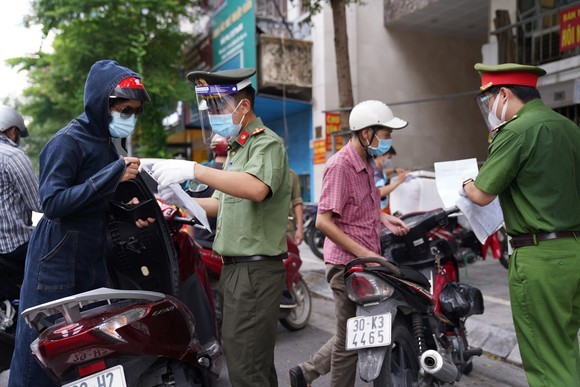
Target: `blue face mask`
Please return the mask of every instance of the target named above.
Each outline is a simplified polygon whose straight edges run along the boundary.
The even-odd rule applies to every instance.
[[[385,154],[391,147],[392,143],[392,139],[379,139],[379,143],[377,147],[373,147],[369,145],[367,148],[368,150],[369,155],[374,156],[380,156]]]
[[[238,134],[241,129],[243,120],[245,116],[245,114],[237,125],[233,123],[233,113],[238,109],[240,102],[231,114],[209,114],[209,121],[213,132],[223,137],[227,138],[232,137]]]
[[[137,118],[135,114],[130,115],[128,118],[122,118],[120,112],[111,112],[112,119],[109,125],[109,131],[112,137],[119,138],[125,138],[132,134],[135,128]]]

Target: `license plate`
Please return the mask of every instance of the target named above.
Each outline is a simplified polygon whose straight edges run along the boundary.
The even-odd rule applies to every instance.
[[[353,350],[373,347],[386,346],[391,344],[391,313],[371,316],[359,316],[348,319],[347,323],[346,340],[346,350]]]
[[[127,387],[125,380],[123,368],[120,364],[119,366],[112,367],[65,385],[61,387]]]

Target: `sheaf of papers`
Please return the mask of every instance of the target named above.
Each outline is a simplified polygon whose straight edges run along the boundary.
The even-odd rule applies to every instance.
[[[448,208],[454,206],[460,196],[459,191],[462,186],[463,180],[469,177],[474,178],[477,176],[478,172],[477,160],[474,158],[469,159],[441,162],[434,163],[436,185],[441,199],[445,207]]]
[[[495,232],[503,223],[503,214],[497,197],[489,204],[485,206],[480,206],[474,203],[466,197],[459,195],[464,180],[469,177],[475,178],[478,173],[477,162],[475,158],[469,159],[434,163],[436,178],[436,183],[439,194],[445,206],[448,207],[457,206],[466,218],[479,241],[483,244],[489,236]]]
[[[466,217],[470,224],[474,233],[480,242],[480,243],[484,244],[487,238],[503,225],[503,213],[502,213],[498,198],[496,198],[489,204],[485,206],[480,206],[474,203],[466,197],[459,196],[456,205]]]
[[[176,202],[172,203],[183,209],[184,209],[197,219],[206,230],[212,232],[211,228],[209,224],[205,210],[192,198],[184,191],[180,185],[175,183],[170,185],[169,187],[172,191]],[[141,168],[153,178],[152,171],[151,173],[150,165],[146,166],[142,165]]]

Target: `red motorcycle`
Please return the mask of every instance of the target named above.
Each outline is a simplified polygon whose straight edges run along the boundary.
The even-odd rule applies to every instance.
[[[507,269],[509,265],[509,253],[507,233],[503,227],[498,230],[487,238],[484,244],[481,244],[472,230],[464,226],[459,222],[458,217],[454,217],[449,220],[447,225],[443,227],[438,227],[430,231],[429,237],[447,240],[454,249],[454,253],[459,263],[464,264],[471,263],[477,259],[485,260],[489,251],[493,258],[497,260]],[[412,213],[404,216],[408,216],[417,213]]]
[[[309,289],[299,270],[302,264],[298,248],[291,239],[287,236],[288,253],[288,257],[283,261],[286,269],[285,289],[281,299],[279,320],[284,327],[291,331],[301,330],[308,324],[311,313],[312,303]],[[212,251],[212,242],[201,240],[195,240],[198,244],[202,262],[207,270],[211,281],[215,288],[220,276],[223,263],[220,255]],[[218,324],[221,323],[221,315],[218,313]]]
[[[223,364],[223,353],[221,349],[208,278],[193,240],[181,229],[186,220],[179,218],[172,207],[160,207],[142,177],[137,178],[119,185],[109,222],[109,238],[107,258],[111,281],[115,289],[103,288],[75,295],[30,308],[23,312],[24,320],[40,334],[31,346],[32,352],[42,367],[61,386],[144,386],[214,386]],[[134,225],[134,220],[152,217],[158,220],[147,227],[139,229]],[[135,197],[139,198],[139,204],[133,206],[123,205]]]
[[[464,321],[471,315],[483,313],[483,297],[477,288],[459,282],[459,271],[452,248],[446,240],[428,237],[429,232],[435,228],[445,226],[451,214],[457,212],[457,208],[446,211],[441,209],[420,213],[409,214],[403,217],[410,229],[409,234],[398,236],[386,231],[380,235],[384,258],[361,258],[351,261],[345,268],[345,281],[349,298],[358,305],[356,316],[347,321],[346,350],[358,350],[358,366],[361,379],[376,386],[438,386],[445,383],[453,383],[473,370],[472,357],[482,355],[481,348],[469,348]],[[371,262],[376,266],[366,266]]]

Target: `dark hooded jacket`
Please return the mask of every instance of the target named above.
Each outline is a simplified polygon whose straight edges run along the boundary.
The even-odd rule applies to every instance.
[[[28,260],[39,261],[36,289],[71,289],[82,284],[91,287],[89,278],[101,283],[104,275],[105,224],[108,205],[125,170],[125,163],[112,142],[108,127],[111,120],[109,98],[115,86],[126,77],[140,77],[134,72],[110,60],[102,60],[93,65],[86,80],[84,95],[84,112],[59,131],[45,146],[40,155],[39,197],[44,215],[33,233],[28,252]],[[89,277],[77,278],[85,275]]]
[[[111,60],[102,60],[93,65],[86,80],[84,96],[84,112],[59,131],[45,146],[40,155],[39,197],[44,215],[34,230],[29,245],[26,261],[25,274],[20,296],[20,310],[43,303],[107,285],[107,272],[105,263],[106,223],[108,205],[125,170],[124,160],[114,148],[108,128],[111,118],[109,111],[109,97],[117,84],[126,77],[140,77],[135,73]],[[29,346],[37,335],[19,316],[17,337],[11,371],[10,386],[55,386],[32,357]]]

